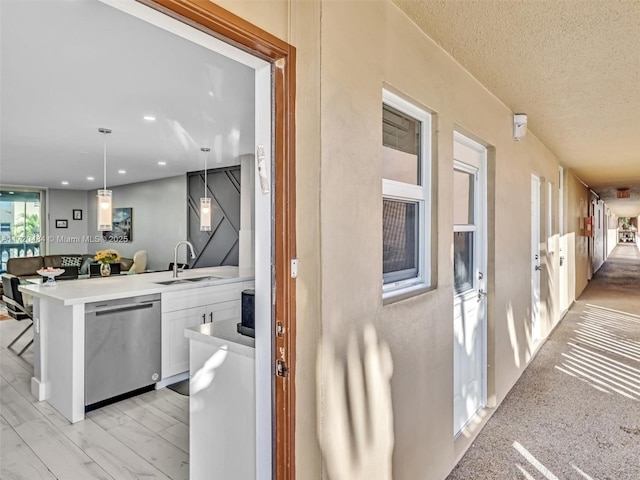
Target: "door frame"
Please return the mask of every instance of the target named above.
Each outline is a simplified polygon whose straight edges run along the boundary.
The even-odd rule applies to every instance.
[[[542,304],[541,289],[541,273],[535,273],[542,271],[535,268],[541,266],[541,222],[543,217],[541,209],[542,205],[542,181],[541,177],[531,172],[531,234],[530,238],[531,242],[530,249],[531,281],[531,340],[534,341],[541,339],[541,334],[540,330],[541,324],[541,308]],[[535,212],[536,225],[534,225],[533,217],[534,209],[533,205],[534,183],[536,183],[537,189]],[[537,300],[538,306],[536,315],[535,305],[536,301],[535,292],[536,282],[537,280]],[[534,242],[537,247],[535,255],[534,253]]]
[[[477,168],[477,182],[474,191],[477,195],[478,202],[474,202],[474,222],[477,226],[474,256],[477,260],[474,272],[474,283],[477,291],[484,291],[485,295],[482,302],[482,311],[481,342],[482,346],[481,359],[481,409],[486,407],[488,403],[488,289],[488,257],[489,253],[488,244],[488,151],[487,147],[479,143],[458,131],[454,131],[453,141],[479,153],[482,157],[476,166],[453,157],[453,169],[472,173],[473,168]],[[458,432],[454,432],[454,437],[458,436],[465,427]],[[457,231],[454,224],[453,232]],[[456,295],[454,291],[454,304]]]
[[[271,326],[272,350],[274,355],[271,365],[273,408],[273,478],[280,480],[295,479],[295,434],[296,294],[295,281],[291,276],[291,260],[296,258],[295,136],[296,52],[294,47],[236,15],[206,0],[136,0],[141,3],[194,27],[263,60],[271,64],[273,101],[272,175],[273,205],[272,235],[274,244],[272,265],[273,303]],[[276,375],[276,360],[283,361],[286,368],[284,377]]]

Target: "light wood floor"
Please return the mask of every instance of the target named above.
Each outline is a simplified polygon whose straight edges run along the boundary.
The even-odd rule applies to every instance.
[[[39,402],[30,394],[30,382],[33,372],[33,355],[31,347],[20,359],[5,347],[26,324],[14,320],[0,321],[0,478],[8,480],[65,479],[74,480],[97,479],[188,479],[189,463],[188,398],[165,388],[151,392],[90,412],[84,421],[72,425],[45,402]]]

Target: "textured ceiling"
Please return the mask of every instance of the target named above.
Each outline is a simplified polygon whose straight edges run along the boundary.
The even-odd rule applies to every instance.
[[[603,201],[620,217],[631,217],[638,216],[639,212],[638,205],[640,197],[640,186],[633,186],[628,189],[629,198],[618,198],[618,191],[623,189],[621,187],[611,186],[612,187],[602,186],[598,188],[598,193]]]
[[[462,0],[393,0],[423,31],[440,45],[513,111],[528,113],[528,127],[560,160],[564,166],[573,169],[580,178],[596,191],[601,187],[627,187],[640,184],[640,0]],[[640,192],[624,203],[636,205],[636,214],[640,214]]]

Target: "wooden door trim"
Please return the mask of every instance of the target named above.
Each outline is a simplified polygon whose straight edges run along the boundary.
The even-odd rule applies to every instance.
[[[296,293],[295,282],[291,277],[291,259],[296,258],[295,209],[296,205],[295,188],[295,135],[296,53],[295,48],[278,38],[208,0],[136,0],[267,61],[272,64],[274,105],[273,114],[273,156],[275,169],[274,190],[274,222],[273,226],[275,282],[275,314],[272,327],[273,351],[277,358],[285,361],[288,368],[286,377],[275,375],[275,357],[272,366],[274,409],[273,426],[274,449],[273,454],[274,478],[278,480],[293,480],[295,476],[295,385]],[[276,324],[283,325],[282,335],[275,335]]]

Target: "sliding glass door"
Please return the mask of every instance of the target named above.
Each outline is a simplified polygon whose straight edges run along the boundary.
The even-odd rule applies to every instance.
[[[42,209],[43,191],[23,191],[0,188],[0,273],[5,273],[7,262],[10,258],[34,256],[41,255],[43,243],[42,233],[44,229]]]

